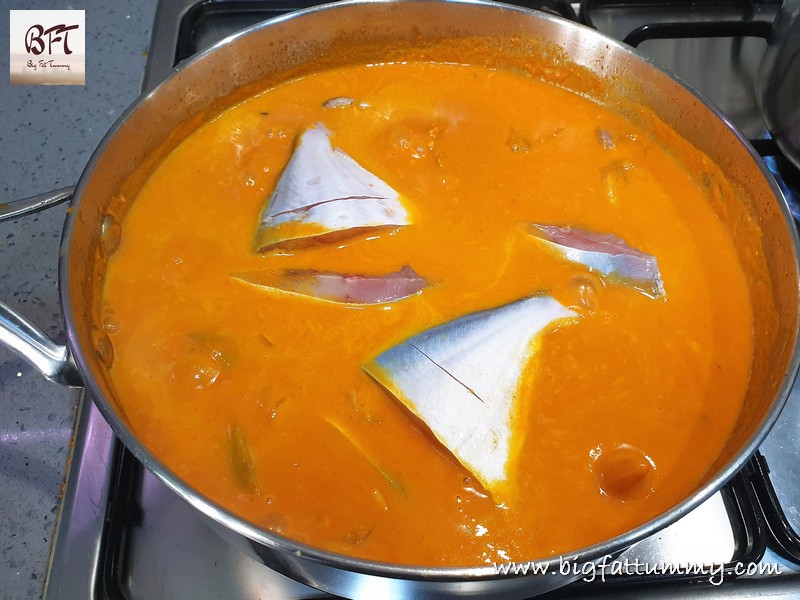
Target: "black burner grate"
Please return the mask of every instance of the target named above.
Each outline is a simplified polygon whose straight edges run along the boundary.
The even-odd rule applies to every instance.
[[[772,550],[785,559],[800,566],[800,537],[795,530],[785,515],[769,476],[769,467],[762,453],[758,452],[749,463],[743,473],[749,478],[755,491],[761,510],[765,517],[771,540],[770,546]]]
[[[595,27],[592,13],[598,9],[608,9],[618,11],[628,11],[632,9],[665,8],[675,8],[685,11],[685,14],[697,13],[710,8],[731,7],[738,15],[735,20],[718,21],[712,21],[708,23],[712,28],[710,37],[714,37],[713,26],[732,22],[746,25],[754,16],[757,7],[768,5],[780,5],[782,0],[665,0],[661,1],[645,0],[580,0],[580,22],[591,27]],[[685,31],[690,33],[692,23],[686,19],[671,24],[689,26]],[[675,34],[668,36],[673,38],[684,37],[698,37],[690,35],[681,35],[676,28]],[[721,35],[758,35],[753,33],[738,33],[732,32]]]

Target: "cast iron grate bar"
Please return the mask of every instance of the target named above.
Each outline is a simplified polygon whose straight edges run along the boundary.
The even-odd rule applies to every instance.
[[[621,10],[659,8],[684,8],[696,13],[697,9],[728,7],[741,9],[742,18],[748,20],[754,16],[756,6],[763,5],[779,5],[782,0],[664,0],[660,1],[634,0],[581,0],[579,9],[580,21],[587,26],[595,27],[592,17],[592,11],[598,9],[617,9]]]
[[[772,24],[765,21],[757,21],[746,20],[742,21],[722,21],[675,23],[670,22],[654,23],[643,25],[633,30],[623,39],[623,43],[636,47],[645,41],[656,39],[704,38],[717,37],[758,37],[768,39],[772,31]]]
[[[749,140],[755,151],[763,158],[780,156],[781,152],[773,138],[766,138],[764,139],[753,139]]]
[[[129,540],[132,529],[140,525],[143,516],[138,499],[141,488],[142,465],[119,441],[115,439],[114,466],[111,472],[112,479],[100,550],[99,570],[94,597],[100,600],[125,600],[128,596],[124,591]]]
[[[769,534],[771,538],[769,546],[780,556],[800,567],[800,537],[786,517],[783,511],[769,475],[770,471],[766,459],[760,452],[756,452],[746,469],[749,474],[759,503],[768,527]]]
[[[763,557],[768,546],[768,538],[767,527],[763,515],[759,509],[759,503],[746,469],[738,473],[723,490],[722,497],[729,515],[734,537],[735,548],[734,553],[730,561],[726,566],[726,572],[737,565],[758,563]],[[751,458],[748,464],[755,460]]]

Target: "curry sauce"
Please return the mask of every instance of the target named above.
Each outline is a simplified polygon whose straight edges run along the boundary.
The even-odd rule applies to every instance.
[[[380,561],[437,566],[528,560],[583,547],[623,532],[665,511],[694,490],[723,447],[741,406],[752,362],[752,307],[733,243],[711,208],[698,176],[647,132],[597,102],[521,74],[469,65],[412,62],[344,67],[302,77],[248,99],[210,121],[181,143],[153,173],[124,218],[120,246],[108,262],[104,292],[104,327],[114,347],[113,383],[131,427],[155,456],[201,493],[256,525],[318,547]],[[580,316],[576,322],[544,332],[518,392],[515,451],[507,496],[493,499],[418,420],[361,369],[372,358],[410,336],[472,312],[499,306],[544,290]],[[300,248],[253,251],[261,213],[301,133],[319,122],[331,131],[331,142],[401,193],[413,224]],[[529,223],[549,223],[614,234],[658,259],[666,295],[653,299],[548,252],[526,232]],[[294,269],[372,275],[399,271],[408,264],[430,284],[421,293],[386,305],[339,304],[261,290],[235,280],[235,273]],[[353,103],[326,103],[345,96]]]

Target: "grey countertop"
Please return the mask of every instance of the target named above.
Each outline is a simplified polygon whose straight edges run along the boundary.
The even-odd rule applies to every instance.
[[[140,91],[157,0],[139,0],[114,3],[92,0],[71,4],[32,0],[11,3],[0,1],[0,39],[9,40],[9,9],[42,9],[65,8],[84,9],[86,22],[86,86],[11,86],[7,76],[0,74],[0,203],[74,184],[104,134]],[[1,551],[0,596],[5,599],[38,598],[42,592],[79,396],[78,392],[50,383],[6,348],[0,348],[0,529]],[[0,222],[0,299],[42,327],[57,340],[63,340],[56,276],[60,233],[66,210],[62,205],[42,213]],[[8,47],[5,43],[0,51],[0,72],[8,73]]]

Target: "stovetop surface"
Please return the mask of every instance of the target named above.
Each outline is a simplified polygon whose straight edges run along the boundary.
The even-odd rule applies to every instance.
[[[119,444],[89,398],[84,398],[76,437],[75,454],[46,592],[47,598],[314,598],[323,594],[266,569],[242,551],[221,540],[198,513],[149,473]],[[628,550],[618,560],[653,565],[707,565],[705,572],[666,576],[639,576],[586,574],[585,579],[546,597],[577,598],[614,597],[794,598],[800,597],[800,569],[793,563],[800,560],[800,545],[792,536],[800,527],[798,475],[800,428],[800,389],[795,387],[779,422],[761,448],[761,454],[725,488],[679,522]],[[633,3],[584,0],[583,6],[542,0],[548,8],[567,17],[570,10],[611,36],[621,40],[647,23],[691,22],[705,24],[718,20],[756,22],[754,37],[642,41],[639,50],[709,97],[747,137],[758,141],[768,136],[756,102],[754,82],[764,44],[757,22],[770,23],[777,9],[776,2]],[[187,0],[160,3],[144,85],[147,90],[166,76],[175,63],[255,22],[316,3],[311,0]],[[780,570],[780,574],[734,577],[735,564],[762,564]],[[774,510],[773,503],[782,507],[782,515]],[[767,141],[766,154],[775,153]]]

